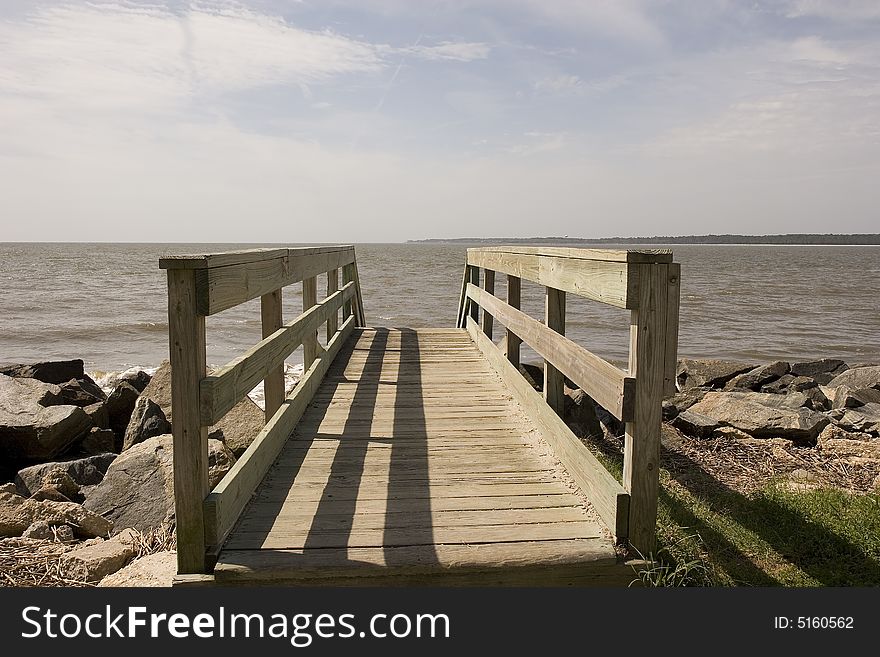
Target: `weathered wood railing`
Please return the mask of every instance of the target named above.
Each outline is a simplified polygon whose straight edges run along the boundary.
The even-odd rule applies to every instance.
[[[497,247],[469,249],[462,284],[458,325],[465,328],[538,425],[568,471],[591,500],[601,517],[616,534],[647,555],[654,547],[659,479],[659,458],[662,397],[674,391],[677,348],[680,268],[669,251],[630,251],[561,248]],[[631,311],[629,366],[625,372],[565,337],[565,293],[571,293]],[[626,425],[623,486],[609,473],[561,419],[564,409],[564,376],[570,380]],[[543,400],[519,373],[520,345],[523,341],[544,359]],[[543,324],[519,310],[522,278],[545,286],[545,315]],[[495,272],[507,274],[507,302],[494,296]],[[493,318],[506,328],[503,352],[492,340]],[[480,269],[486,273],[480,288]],[[477,324],[482,307],[482,324]]]
[[[211,556],[221,545],[297,423],[339,349],[355,327],[365,325],[354,247],[348,246],[265,249],[192,256],[170,256],[160,259],[160,268],[167,270],[170,355],[172,374],[172,391],[175,505],[177,532],[178,573],[206,573],[211,567]],[[264,384],[266,425],[214,490],[208,491],[207,431],[262,380]],[[205,317],[260,297],[263,341],[209,376],[206,370]],[[303,313],[284,325],[282,317],[282,288],[296,282],[303,282]],[[283,365],[286,358],[302,344],[305,373],[289,397],[285,396]],[[327,272],[327,297],[318,303],[317,277]],[[317,331],[322,323],[327,323],[327,347],[320,346]],[[339,289],[339,270],[342,269],[342,284]],[[337,316],[342,309],[342,324]]]

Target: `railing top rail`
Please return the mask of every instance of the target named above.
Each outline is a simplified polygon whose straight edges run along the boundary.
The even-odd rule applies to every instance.
[[[159,269],[204,269],[261,262],[278,258],[330,253],[355,249],[353,245],[331,245],[315,247],[261,248],[199,254],[186,254],[162,256],[159,260]]]
[[[491,247],[483,247],[469,248],[467,252],[489,252],[519,255],[544,256],[562,257],[585,260],[647,264],[671,263],[673,259],[672,251],[668,249],[595,249],[589,248],[509,246],[493,246]]]

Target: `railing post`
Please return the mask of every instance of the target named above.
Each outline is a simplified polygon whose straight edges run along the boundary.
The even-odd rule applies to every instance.
[[[669,266],[665,264],[638,264],[637,268],[638,292],[636,309],[631,311],[629,371],[636,379],[636,389],[633,421],[626,424],[623,479],[624,488],[630,493],[629,538],[630,544],[647,557],[654,550],[659,480],[660,438],[668,309],[667,284]]]
[[[206,373],[205,317],[196,312],[196,271],[189,269],[167,269],[168,289],[169,351],[172,374],[173,460],[178,574],[206,573],[206,552],[204,502],[208,492],[207,427],[201,427],[199,386]]]
[[[338,291],[339,287],[339,269],[332,269],[327,272],[327,281],[326,296],[328,297]],[[329,317],[326,325],[327,329],[327,341],[329,342],[335,334],[338,329],[338,311],[335,312]]]
[[[318,354],[320,348],[316,331],[312,334],[308,335],[303,341],[304,372],[308,371]],[[303,313],[312,307],[317,304],[317,277],[311,277],[303,280],[303,292],[302,296],[303,306]]]
[[[480,284],[480,271],[479,267],[469,266],[468,282],[478,287]],[[475,322],[479,322],[479,306],[472,300],[468,300],[469,305],[469,309],[466,314],[468,314]]]
[[[520,351],[521,339],[507,328],[505,335],[505,352],[508,360],[514,367],[518,369],[520,364]],[[507,275],[507,302],[512,308],[520,309],[521,299],[521,278],[511,275]]]
[[[561,418],[564,414],[564,375],[545,360],[544,365],[544,396],[547,403]],[[565,335],[565,292],[551,287],[546,287],[545,300],[545,322],[547,327],[552,329],[561,335]]]
[[[482,310],[482,329],[484,334],[491,340],[493,337],[493,318],[491,314],[484,309]],[[490,294],[494,295],[495,285],[495,274],[494,270],[484,269],[484,289]]]
[[[270,372],[264,380],[264,392],[265,418],[267,422],[271,419],[280,407],[285,397],[284,365],[282,364]],[[261,310],[262,338],[268,337],[283,326],[282,307],[282,292],[280,288],[272,292],[261,296]]]
[[[342,272],[342,283],[343,287],[354,280],[353,268],[351,264],[343,265]],[[343,308],[343,312],[342,317],[344,323],[353,313],[353,305],[351,299],[344,301]]]

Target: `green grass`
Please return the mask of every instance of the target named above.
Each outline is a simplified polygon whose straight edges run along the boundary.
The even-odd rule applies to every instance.
[[[880,586],[880,493],[857,495],[835,489],[793,490],[782,482],[770,482],[748,497],[720,483],[696,464],[688,476],[677,481],[662,467],[657,527],[657,551],[648,557],[649,565],[637,574],[644,584],[658,586]],[[620,476],[621,464],[618,456],[599,453],[598,457],[614,475]]]

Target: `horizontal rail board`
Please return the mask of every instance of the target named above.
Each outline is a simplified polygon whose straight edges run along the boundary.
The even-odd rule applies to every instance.
[[[589,260],[593,260],[649,264],[654,263],[671,263],[673,256],[672,251],[668,249],[606,249],[559,247],[496,246],[498,247],[481,247],[470,249],[468,251],[477,251],[518,254],[557,256]]]
[[[348,318],[323,352],[319,355],[278,411],[257,436],[244,453],[204,501],[206,531],[205,536],[209,549],[218,546],[223,542],[293,431],[335,357],[354,329],[354,318]]]
[[[163,256],[159,260],[159,269],[207,269],[224,266],[237,265],[288,256],[292,257],[325,253],[342,250],[349,250],[355,248],[351,245],[334,245],[319,247],[273,248],[260,248],[205,254],[184,254]]]
[[[637,301],[637,282],[636,267],[631,263],[608,261],[576,259],[567,257],[474,250],[469,250],[467,256],[468,265],[500,272],[621,308],[633,309]]]
[[[628,534],[629,496],[621,485],[604,467],[583,443],[575,436],[564,422],[545,402],[491,340],[486,337],[472,318],[468,318],[466,327],[473,340],[541,431],[545,440],[552,448],[556,456],[591,502],[602,519],[614,532],[617,537],[625,538]]]
[[[288,255],[263,260],[197,270],[197,309],[200,314],[208,316],[233,307],[283,287],[355,262],[354,248],[340,248],[318,253],[297,253],[294,249],[288,250]]]
[[[275,368],[283,362],[303,341],[306,336],[314,332],[349,299],[354,296],[356,291],[354,283],[349,283],[344,287],[282,327],[210,376],[205,377],[200,383],[201,421],[204,426],[216,425],[228,411],[246,395]]]
[[[467,296],[489,313],[526,343],[554,367],[566,376],[597,402],[623,422],[632,421],[635,380],[623,371],[524,313],[478,287],[468,283]]]

